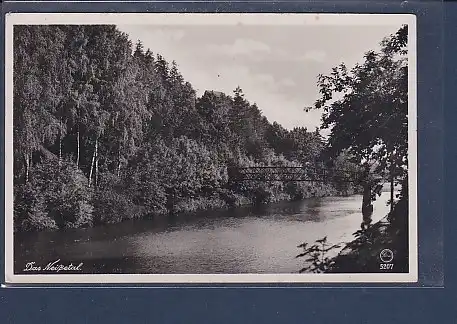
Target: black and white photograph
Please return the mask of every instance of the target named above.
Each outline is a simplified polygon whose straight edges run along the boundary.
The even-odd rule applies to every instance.
[[[129,14],[8,14],[6,18],[5,201],[6,281],[10,283],[102,283],[323,282],[417,282],[416,28],[414,15],[348,14]]]

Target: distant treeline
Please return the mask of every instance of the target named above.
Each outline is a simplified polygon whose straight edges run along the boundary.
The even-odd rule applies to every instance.
[[[144,49],[140,41],[133,46],[127,35],[112,26],[14,26],[14,218],[15,230],[25,231],[89,226],[154,215],[202,209],[328,195],[351,194],[355,189],[348,183],[325,184],[301,182],[280,183],[256,182],[228,183],[227,167],[246,166],[300,166],[306,163],[316,165],[326,160],[322,155],[324,142],[318,131],[308,131],[305,127],[287,130],[277,123],[271,124],[256,105],[248,102],[238,87],[231,96],[215,91],[208,91],[199,99],[191,84],[183,79],[175,62],[169,63],[160,55]],[[336,169],[357,170],[356,166],[342,153],[331,166]]]

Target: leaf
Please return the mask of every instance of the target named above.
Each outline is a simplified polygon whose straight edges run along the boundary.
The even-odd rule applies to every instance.
[[[327,240],[327,236],[326,236],[323,238],[315,241],[318,243],[325,243]]]
[[[297,258],[302,257],[307,255],[311,253],[311,251],[306,251],[306,252],[299,254],[294,258]]]

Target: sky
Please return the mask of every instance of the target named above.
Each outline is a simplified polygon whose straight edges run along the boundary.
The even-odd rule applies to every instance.
[[[203,94],[205,90],[221,91],[231,95],[237,86],[241,87],[249,103],[255,103],[270,122],[276,121],[286,128],[303,127],[313,130],[320,125],[321,111],[315,110],[305,113],[304,108],[312,105],[319,96],[317,85],[317,75],[330,73],[332,68],[343,62],[350,68],[358,62],[363,63],[363,54],[369,50],[378,50],[380,41],[385,37],[396,32],[401,25],[357,25],[353,26],[345,25],[258,25],[136,25],[116,25],[120,30],[128,34],[133,43],[141,39],[145,49],[150,48],[153,53],[159,53],[169,62],[175,60],[184,78],[192,84],[198,95]]]

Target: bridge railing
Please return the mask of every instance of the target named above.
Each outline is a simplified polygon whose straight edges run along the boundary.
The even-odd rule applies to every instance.
[[[233,167],[228,170],[230,180],[235,182],[244,181],[299,181],[322,182],[335,181],[352,182],[356,182],[360,181],[360,173],[347,170],[334,170],[322,168],[305,166],[306,167],[270,166],[256,166],[254,167]]]

